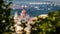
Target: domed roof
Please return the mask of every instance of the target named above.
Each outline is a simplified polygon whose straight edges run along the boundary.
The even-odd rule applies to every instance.
[[[24,14],[26,14],[27,13],[25,9],[23,9],[21,13]]]

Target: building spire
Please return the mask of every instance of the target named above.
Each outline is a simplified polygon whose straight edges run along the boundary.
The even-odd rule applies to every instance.
[[[24,7],[21,12],[20,16],[25,16],[27,13]]]
[[[17,12],[15,12],[14,19],[17,19],[18,15]]]

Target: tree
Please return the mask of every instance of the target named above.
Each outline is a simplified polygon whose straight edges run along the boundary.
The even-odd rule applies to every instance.
[[[58,12],[50,12],[48,13],[48,17],[44,18],[44,19],[41,17],[37,17],[37,21],[35,21],[35,24],[31,27],[34,28],[36,28],[36,30],[34,30],[32,29],[32,34],[60,34],[59,32],[60,30],[60,10],[56,11]],[[33,31],[34,31],[34,32],[33,33]],[[34,33],[35,32],[37,33]]]
[[[4,0],[0,0],[0,32],[2,33],[7,31],[7,29],[8,31],[7,26],[11,27],[9,26],[12,25],[12,20],[13,20],[10,15],[10,13],[12,9],[10,7],[11,2],[10,2],[6,4]],[[7,0],[9,1],[11,0]]]

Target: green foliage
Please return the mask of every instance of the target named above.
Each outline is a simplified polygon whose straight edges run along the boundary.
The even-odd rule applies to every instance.
[[[12,9],[10,7],[11,2],[10,2],[6,4],[4,1],[5,0],[0,0],[0,32],[3,33],[7,31],[9,31],[9,29],[7,29],[12,25],[13,21],[12,20],[14,19],[10,18],[10,12]],[[8,25],[9,27],[7,28]],[[9,1],[10,0],[8,0],[8,1]]]
[[[46,17],[44,20],[43,18],[39,18],[38,16],[36,21],[34,21],[35,23],[34,25],[31,25],[33,27],[31,28],[31,34],[60,34],[60,10],[58,10],[57,12],[50,12],[48,13],[48,17]],[[11,18],[11,16],[10,16],[10,11],[11,11],[10,4],[11,4],[11,2],[7,3],[7,4],[4,3],[4,0],[0,0],[0,32],[1,34],[4,33],[5,34],[4,32],[8,32],[11,33],[10,27],[13,25],[14,22],[13,22],[13,18]],[[9,0],[10,1],[10,0]],[[24,24],[23,24],[24,25]],[[24,26],[25,27],[25,26]]]
[[[59,30],[60,26],[60,10],[56,11],[58,12],[50,12],[48,13],[48,17],[45,18],[45,19],[37,17],[38,18],[36,22],[35,20],[35,24],[34,27],[32,25],[32,27],[37,29],[38,30],[33,31],[35,32],[38,32],[36,33],[35,34],[54,34],[52,33],[57,34],[59,34],[59,32],[60,28]],[[33,30],[32,28],[32,32]],[[34,34],[33,32],[32,33]],[[57,32],[58,32],[58,33],[57,33]]]

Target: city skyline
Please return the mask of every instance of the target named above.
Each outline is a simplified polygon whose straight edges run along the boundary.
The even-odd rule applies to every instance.
[[[60,2],[60,0],[13,0],[14,3],[14,1],[23,2],[35,2],[46,1],[51,1]]]
[[[12,0],[11,2],[15,4],[15,3],[19,4],[24,3],[35,2],[40,2],[44,1],[47,2],[45,1],[52,2],[60,2],[60,0]],[[8,2],[10,1],[7,0],[3,0]]]

